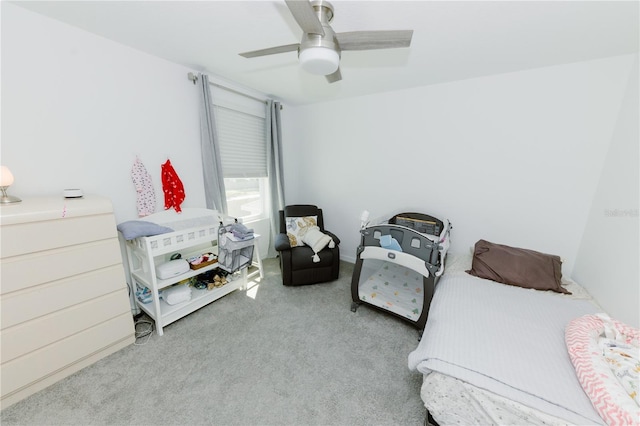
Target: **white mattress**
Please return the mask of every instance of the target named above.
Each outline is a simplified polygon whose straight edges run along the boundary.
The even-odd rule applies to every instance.
[[[482,397],[467,406],[477,408],[475,417],[467,419],[462,423],[485,423],[487,413],[496,408],[494,399],[486,397],[493,395],[512,401],[551,419],[560,419],[560,423],[585,424],[603,424],[579,383],[568,355],[564,340],[564,328],[571,319],[600,311],[597,306],[584,298],[584,292],[574,297],[569,297],[555,293],[513,287],[474,277],[455,267],[446,272],[437,286],[423,337],[417,349],[409,355],[409,367],[426,375],[435,372],[488,392],[475,392]],[[443,412],[441,405],[448,395],[423,395],[427,409]],[[447,424],[450,420],[444,420],[434,415],[435,420]],[[461,414],[453,408],[444,412]],[[573,285],[570,290],[579,289]],[[510,423],[506,420],[497,423]]]
[[[407,318],[413,321],[417,321],[422,313],[424,294],[423,276],[409,268],[389,262],[365,259],[366,266],[375,265],[376,269],[369,275],[360,275],[367,278],[361,280],[358,290],[360,299],[369,303]],[[363,272],[369,269],[363,267]]]

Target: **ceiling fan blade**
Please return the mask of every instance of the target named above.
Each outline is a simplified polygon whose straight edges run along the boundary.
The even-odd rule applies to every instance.
[[[268,55],[275,54],[283,53],[291,51],[296,51],[299,47],[299,43],[294,44],[278,46],[259,50],[257,50],[238,54],[246,58],[250,58]]]
[[[395,48],[409,47],[412,39],[413,30],[392,30],[388,31],[360,31],[336,33],[336,37],[341,50],[365,50]]]
[[[320,21],[309,1],[305,0],[285,0],[286,3],[295,20],[305,33],[309,33],[324,36],[324,31]]]
[[[342,78],[340,68],[339,68],[333,73],[325,76],[328,82],[331,83],[333,83],[342,80]]]

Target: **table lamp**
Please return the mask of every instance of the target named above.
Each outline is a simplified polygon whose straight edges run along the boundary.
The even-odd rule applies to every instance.
[[[13,184],[14,180],[13,174],[11,172],[6,166],[1,166],[0,171],[0,189],[2,193],[0,200],[0,204],[6,204],[19,202],[23,201],[19,198],[14,196],[7,195],[7,188]]]

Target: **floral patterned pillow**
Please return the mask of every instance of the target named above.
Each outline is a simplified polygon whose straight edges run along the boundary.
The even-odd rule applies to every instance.
[[[306,232],[313,227],[317,226],[317,216],[307,216],[303,217],[286,217],[286,227],[287,235],[289,239],[291,247],[301,246],[305,245],[302,239]]]

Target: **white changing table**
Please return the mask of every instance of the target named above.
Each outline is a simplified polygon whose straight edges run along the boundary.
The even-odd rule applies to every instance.
[[[145,217],[144,220],[163,225],[176,229],[175,224],[187,224],[192,222],[194,226],[168,233],[125,241],[127,259],[129,263],[130,279],[135,292],[136,284],[146,287],[152,292],[152,303],[144,303],[136,298],[136,305],[154,320],[158,336],[163,334],[163,328],[177,320],[236,290],[246,288],[247,276],[246,268],[243,269],[241,278],[229,282],[221,287],[210,290],[205,289],[201,290],[192,288],[192,300],[175,305],[170,305],[160,298],[159,291],[172,285],[218,267],[217,262],[196,270],[191,270],[170,279],[159,279],[156,274],[156,265],[170,260],[171,254],[180,253],[184,258],[210,251],[216,251],[219,218],[216,210],[184,208],[182,213],[178,214],[171,210],[158,213]]]

